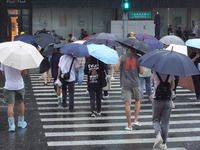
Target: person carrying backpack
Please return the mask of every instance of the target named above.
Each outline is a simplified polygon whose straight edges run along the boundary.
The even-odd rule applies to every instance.
[[[170,116],[172,107],[171,96],[171,91],[172,91],[174,87],[174,83],[175,77],[172,75],[162,74],[156,73],[158,72],[153,71],[151,78],[153,85],[153,96],[152,94],[153,99],[152,103],[153,117],[152,122],[153,120],[153,125],[156,137],[156,140],[153,146],[154,149],[158,148],[165,149],[163,150],[167,149],[167,145],[166,144],[168,135]]]

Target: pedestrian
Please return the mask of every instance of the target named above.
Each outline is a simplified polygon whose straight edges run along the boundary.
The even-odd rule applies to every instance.
[[[57,51],[57,52],[52,54],[51,63],[51,68],[52,76],[54,80],[54,84],[57,79],[58,73],[58,66],[60,58],[63,54],[62,51],[61,52],[58,48]],[[62,100],[61,89],[62,88],[61,85],[55,84],[54,85],[54,89],[57,94],[58,100],[58,105],[61,105],[62,104]]]
[[[71,43],[77,41],[77,38],[70,33],[69,35],[69,39],[68,42]]]
[[[191,32],[191,36],[195,37],[197,32],[197,28],[196,30],[195,25],[192,25]]]
[[[90,98],[91,116],[92,117],[96,117],[97,115],[101,115],[101,107],[102,89],[105,85],[106,87],[105,72],[104,63],[91,56],[90,56],[85,66],[85,71],[84,71],[87,76],[87,88],[89,92]],[[96,102],[96,106],[95,108],[95,104]]]
[[[102,101],[108,99],[109,98],[109,94],[107,90],[103,90],[103,92]],[[104,64],[105,72],[107,76],[108,74],[108,64]]]
[[[141,98],[142,100],[144,96],[143,95],[144,82],[145,80],[145,85],[146,89],[145,87],[146,91],[146,95],[148,96],[148,100],[151,101],[152,90],[151,85],[151,70],[145,67],[143,67],[144,72],[141,76],[141,74],[139,74],[140,82],[141,94]]]
[[[85,57],[77,57],[77,59],[80,65],[78,71],[75,71],[75,75],[76,77],[75,82],[78,82],[78,85],[81,86],[82,84],[83,79],[84,75],[84,71],[85,65],[86,60]]]
[[[116,64],[111,64],[111,80],[115,80],[114,75],[115,70],[114,72],[116,65]],[[114,46],[110,47],[115,50],[116,50],[116,47]]]
[[[59,62],[58,66],[59,66],[58,70],[58,74],[57,79],[60,79],[62,83],[62,98],[63,102],[62,105],[63,107],[67,107],[67,90],[68,88],[69,96],[69,111],[71,112],[75,112],[74,105],[74,92],[75,74],[75,70],[78,70],[79,66],[80,66],[78,61],[77,58],[74,57],[70,55],[63,55],[62,57],[61,55]],[[67,75],[68,77],[65,76]]]
[[[5,85],[3,90],[4,98],[4,102],[8,105],[7,109],[8,121],[9,127],[9,131],[14,132],[15,130],[14,111],[14,107],[16,101],[18,104],[18,122],[17,126],[21,128],[26,128],[27,124],[24,120],[24,116],[25,106],[24,104],[25,90],[23,78],[27,73],[26,69],[21,71],[5,65],[1,64],[1,67],[2,73],[5,77]]]
[[[86,37],[85,32],[85,31],[82,27],[81,32],[79,39],[80,40],[84,39]]]
[[[188,27],[186,27],[184,32],[183,33],[183,40],[186,41],[187,41],[190,35],[190,31],[189,31]]]
[[[177,32],[176,30],[176,35],[182,39],[183,34],[181,28],[182,27],[178,27]]]
[[[200,75],[192,75],[193,85],[194,83],[195,92],[197,100],[198,101],[200,101]],[[195,51],[191,53],[190,57],[195,65],[198,69],[200,72],[200,49],[195,48]]]
[[[125,103],[125,110],[128,123],[128,124],[125,128],[125,130],[132,130],[131,119],[131,97],[133,93],[133,95],[135,99],[135,116],[133,124],[135,126],[141,126],[141,125],[138,121],[138,117],[140,109],[141,96],[140,83],[139,78],[139,74],[143,74],[143,67],[141,66],[140,65],[138,58],[139,56],[136,55],[136,49],[132,48],[133,47],[128,47],[128,53],[121,56],[120,57],[118,63],[116,67],[116,72],[120,72],[120,84],[122,87],[122,99]]]
[[[172,25],[169,25],[167,32],[168,32],[168,35],[173,35],[173,30]]]
[[[155,148],[167,149],[167,144],[166,146],[167,141],[169,126],[170,117],[172,106],[171,97],[170,99],[171,93],[172,89],[173,91],[174,85],[174,81],[175,79],[173,75],[160,74],[153,71],[153,73],[151,77],[153,85],[153,100],[152,104],[153,116],[153,120],[152,118],[154,130],[156,136],[156,140],[153,146],[153,148],[157,149]],[[161,82],[167,83],[167,85],[168,89],[164,92],[160,90],[161,88]],[[162,95],[160,99],[160,93],[162,94]],[[158,87],[159,85],[160,87],[160,88]],[[163,95],[164,93],[164,97]]]

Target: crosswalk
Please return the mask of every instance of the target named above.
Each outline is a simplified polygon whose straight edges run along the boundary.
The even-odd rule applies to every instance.
[[[84,80],[82,86],[75,85],[75,92],[74,96],[75,102],[75,108],[76,112],[69,112],[68,108],[58,107],[56,94],[53,88],[53,83],[44,87],[43,80],[39,79],[39,75],[36,71],[32,70],[30,74],[33,92],[35,97],[44,131],[48,147],[63,148],[63,147],[77,149],[128,149],[133,146],[136,149],[152,149],[152,146],[155,141],[154,131],[152,125],[152,104],[146,98],[142,100],[141,108],[139,117],[139,121],[142,123],[142,127],[134,127],[134,131],[125,131],[124,128],[127,124],[124,108],[124,103],[121,99],[121,89],[119,85],[119,73],[114,77],[117,79],[112,81],[112,89],[109,93],[109,99],[102,102],[102,115],[95,118],[91,118],[90,115],[91,114],[90,109],[89,96],[86,90],[86,80]],[[193,100],[188,100],[188,98],[195,97],[195,93],[187,89],[178,86],[177,93],[177,100],[175,101],[176,109],[173,110],[171,116],[168,144],[168,150],[183,150],[188,149],[187,143],[196,142],[200,142],[200,108],[199,110],[200,103]],[[132,112],[134,112],[134,101],[132,101]],[[132,120],[134,117],[134,113],[132,113]]]

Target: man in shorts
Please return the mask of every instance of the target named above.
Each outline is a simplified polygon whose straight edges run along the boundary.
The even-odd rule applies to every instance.
[[[27,74],[26,70],[21,71],[7,66],[2,64],[1,67],[2,73],[5,77],[5,85],[3,90],[4,98],[4,102],[9,105],[8,106],[7,111],[8,117],[9,131],[14,132],[15,130],[14,111],[14,105],[16,101],[18,104],[18,124],[17,126],[21,128],[25,128],[27,125],[27,124],[24,120],[24,109],[25,111],[24,101],[25,91],[23,77],[24,76]]]
[[[142,74],[143,74],[143,68],[144,67],[140,66],[138,58],[139,58],[136,54],[136,49],[134,49],[130,47],[128,47],[128,53],[120,57],[118,63],[116,67],[116,72],[120,72],[120,84],[122,87],[122,99],[125,103],[125,111],[128,123],[128,126],[125,127],[125,130],[129,130],[130,131],[132,130],[131,119],[131,96],[133,95],[135,99],[135,118],[133,124],[135,126],[141,126],[141,125],[138,121],[138,117],[140,109],[141,93],[140,86],[139,73]]]

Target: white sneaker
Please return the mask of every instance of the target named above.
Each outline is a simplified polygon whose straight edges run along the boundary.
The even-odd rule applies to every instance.
[[[103,95],[103,99],[108,99],[109,98],[109,94],[106,96]]]
[[[115,78],[113,77],[111,77],[111,80],[115,80]]]
[[[125,128],[125,130],[130,131],[132,131],[132,126],[130,129],[127,125]]]
[[[161,144],[159,148],[162,150],[167,150],[167,145],[165,144]]]
[[[141,122],[140,124],[137,120],[137,122],[135,122],[134,121],[133,126],[141,126]]]
[[[160,131],[156,136],[156,140],[153,146],[154,150],[156,148],[160,148],[161,145],[163,141],[161,136]]]

